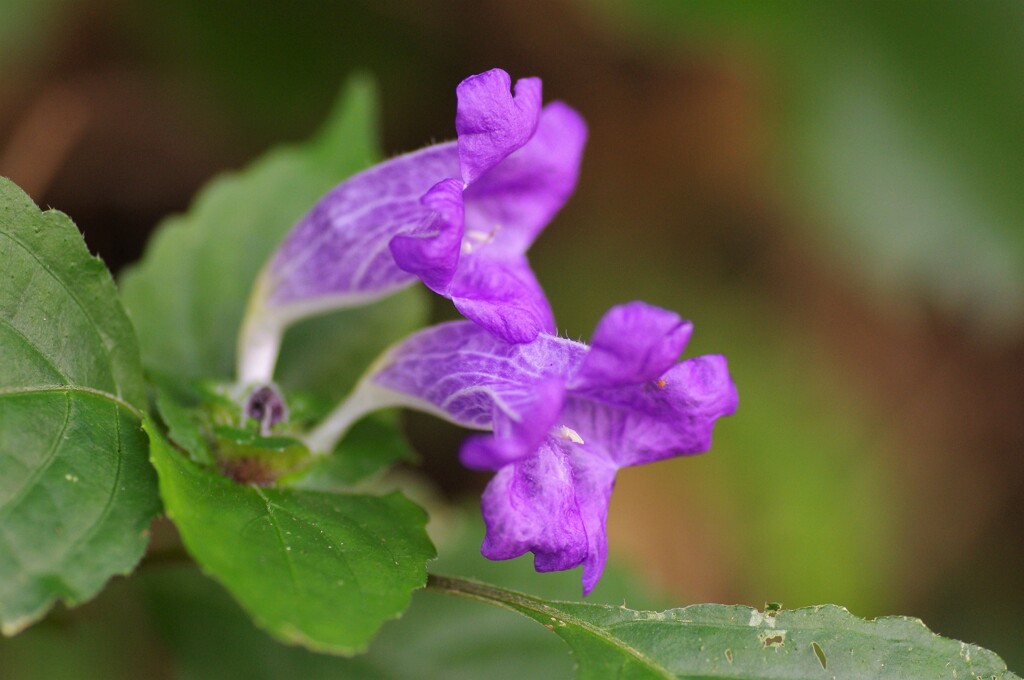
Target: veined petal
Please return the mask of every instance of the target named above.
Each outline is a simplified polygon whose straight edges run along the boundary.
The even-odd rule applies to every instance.
[[[737,403],[736,390],[729,375],[724,356],[710,355],[686,360],[674,366],[657,381],[634,386],[570,392],[563,409],[563,422],[577,432],[590,448],[603,453],[619,467],[643,464],[676,456],[700,453],[710,449],[712,429],[717,418],[734,413]]]
[[[497,470],[508,464],[529,456],[541,445],[559,420],[565,395],[565,380],[560,376],[539,380],[532,388],[532,400],[523,403],[522,409],[513,416],[502,411],[496,411],[492,423],[493,435],[479,435],[468,438],[460,449],[460,461],[468,468],[482,470]]]
[[[510,344],[470,321],[444,323],[418,332],[388,350],[374,364],[347,399],[336,407],[305,440],[316,451],[330,451],[356,420],[379,408],[402,407],[422,411],[471,429],[495,431],[503,441],[494,444],[481,442],[476,453],[467,453],[467,462],[475,467],[492,469],[531,452],[542,440],[561,411],[566,376],[576,369],[587,349],[583,344],[543,334],[534,343]]]
[[[591,349],[571,384],[572,388],[585,389],[634,385],[657,379],[676,362],[692,335],[692,324],[680,318],[676,313],[638,301],[614,307],[603,316],[592,337]]]
[[[583,563],[582,583],[584,596],[589,595],[599,581],[606,563],[608,547],[606,525],[610,499],[613,490],[617,468],[612,462],[583,446],[572,449],[570,456],[578,506],[587,534],[587,553]]]
[[[549,304],[525,257],[494,258],[482,253],[464,257],[451,284],[451,297],[457,309],[466,317],[510,343],[524,343],[533,341],[541,332],[555,333],[554,317]]]
[[[433,186],[420,200],[432,212],[432,218],[413,231],[393,237],[388,245],[398,267],[407,272],[417,275],[429,288],[442,295],[447,294],[459,260],[463,235],[464,208],[461,182],[455,179],[446,179]]]
[[[524,414],[532,412],[537,401],[538,387],[552,379],[562,380],[580,359],[586,347],[577,343],[545,335],[528,344],[509,344],[469,321],[446,323],[420,331],[389,351],[366,380],[379,388],[404,395],[403,403],[437,414],[457,424],[474,429],[492,430],[496,421],[506,418],[514,422],[524,422]]]
[[[583,564],[583,594],[590,594],[602,574],[607,555],[606,521],[609,502],[617,469],[607,459],[574,442],[553,437],[545,441],[532,456],[500,469],[482,496],[482,510],[487,530],[481,551],[488,559],[510,559],[532,551],[536,570],[541,572],[570,569]]]
[[[573,445],[549,439],[535,454],[524,460],[501,469],[488,485],[482,497],[481,507],[487,530],[480,552],[489,559],[511,559],[532,551],[535,556],[535,568],[539,571],[569,570],[582,563],[588,553],[588,535],[577,501],[573,468],[568,455],[561,449]]]
[[[457,88],[457,102],[456,127],[462,179],[467,186],[528,141],[536,130],[541,104],[541,81],[537,78],[524,78],[517,81],[514,97],[510,91],[511,77],[499,68],[464,79]]]
[[[522,254],[562,207],[575,189],[587,133],[586,124],[579,114],[562,102],[553,102],[542,110],[536,131],[529,141],[476,180],[466,191],[466,218],[467,230],[488,235],[488,249],[505,254]]]
[[[308,312],[367,302],[390,293],[414,281],[416,277],[396,265],[388,244],[396,234],[429,228],[434,215],[431,207],[420,199],[443,178],[458,176],[458,150],[455,142],[433,146],[395,158],[356,175],[331,190],[293,228],[275,254],[264,275],[263,287],[267,307],[299,306]]]

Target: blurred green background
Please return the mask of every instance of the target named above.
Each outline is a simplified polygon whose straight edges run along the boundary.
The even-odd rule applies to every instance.
[[[376,78],[381,99],[383,148],[390,155],[453,136],[454,87],[463,77],[492,67],[543,78],[546,98],[564,99],[584,114],[592,130],[577,194],[530,252],[565,335],[585,339],[606,307],[638,297],[677,310],[697,325],[690,353],[726,353],[742,398],[738,414],[719,424],[710,454],[621,472],[608,529],[613,559],[665,595],[644,604],[660,607],[706,601],[800,606],[834,601],[862,616],[913,614],[944,634],[992,648],[1018,673],[1024,666],[1024,537],[1024,86],[1024,5],[1017,0],[965,2],[686,2],[682,0],[392,0],[302,4],[254,0],[0,0],[0,168],[42,204],[71,214],[93,249],[115,270],[139,257],[150,230],[164,215],[185,209],[194,191],[215,174],[241,166],[270,145],[302,139],[317,127],[346,76],[361,71]],[[173,631],[192,625],[160,604],[174,588],[150,576],[133,594],[120,585],[90,606],[107,624],[64,648],[78,659],[105,658],[103,637],[123,634],[103,611],[141,618],[160,611],[141,648],[162,650],[154,659],[96,674],[199,677],[171,660],[181,648]],[[461,433],[412,416],[408,427],[428,472],[449,501],[477,493],[487,479],[457,468],[455,453]],[[50,636],[85,625],[87,615],[58,613],[51,622],[0,646],[0,656],[25,659]],[[547,575],[516,584],[542,593]],[[601,584],[594,597],[607,600],[621,591]],[[444,301],[435,307],[439,318],[453,314]]]

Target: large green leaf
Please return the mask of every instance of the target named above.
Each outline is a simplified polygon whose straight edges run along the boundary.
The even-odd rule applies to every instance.
[[[13,634],[42,616],[58,597],[72,605],[92,597],[112,575],[130,572],[144,551],[148,523],[159,509],[153,472],[146,460],[147,442],[139,424],[145,399],[136,340],[106,267],[87,252],[81,236],[68,217],[56,211],[40,212],[27,196],[10,181],[0,178],[0,261],[4,262],[0,290],[0,579],[0,620],[5,634]]]
[[[426,562],[436,554],[424,530],[426,513],[397,493],[382,497],[336,494],[242,486],[198,467],[169,445],[149,423],[152,460],[160,479],[160,491],[169,517],[175,522],[190,553],[206,571],[225,585],[260,625],[282,640],[329,653],[350,654],[363,650],[383,622],[397,616],[408,606],[412,591],[422,587],[426,579]]]
[[[676,678],[900,678],[1017,678],[995,654],[976,646],[940,637],[929,630],[920,620],[903,617],[887,617],[869,621],[855,617],[843,608],[831,605],[794,610],[767,609],[763,613],[751,607],[705,604],[659,612],[637,611],[620,606],[548,601],[471,581],[432,576],[431,588],[505,607],[537,621],[566,641],[577,660],[577,678],[671,679]]]
[[[346,89],[320,134],[302,146],[272,151],[244,171],[215,180],[202,191],[187,214],[167,220],[154,237],[141,264],[127,272],[122,281],[123,297],[138,330],[145,366],[178,378],[229,378],[233,375],[236,339],[253,281],[270,254],[292,225],[333,185],[368,165],[377,157],[373,88],[365,80],[354,80]],[[337,396],[349,388],[374,355],[422,323],[424,308],[420,290],[412,290],[372,306],[332,314],[300,324],[288,332],[278,372],[285,386],[317,391],[325,396]]]

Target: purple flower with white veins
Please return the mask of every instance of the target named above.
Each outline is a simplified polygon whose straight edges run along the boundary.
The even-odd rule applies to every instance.
[[[552,311],[526,259],[526,250],[575,188],[587,127],[576,111],[558,101],[541,108],[541,81],[535,77],[518,80],[512,94],[509,74],[497,69],[467,78],[457,87],[456,141],[434,145],[381,163],[348,179],[329,192],[292,229],[265,268],[257,284],[240,342],[239,379],[242,384],[270,382],[283,328],[298,319],[324,311],[369,303],[421,280],[432,290],[451,299],[463,315],[510,342],[531,342],[540,331],[555,332]]]
[[[532,343],[510,344],[467,322],[454,322],[422,330],[389,351],[360,383],[352,397],[307,439],[313,447],[328,450],[350,424],[367,412],[386,406],[406,406],[433,413],[460,425],[494,433],[472,436],[463,446],[460,459],[469,467],[496,471],[481,500],[487,530],[481,552],[490,559],[509,559],[533,551],[537,571],[565,570],[582,565],[584,594],[589,594],[601,576],[607,553],[605,526],[609,500],[617,469],[708,450],[715,419],[735,412],[738,398],[723,356],[709,355],[676,362],[691,335],[692,325],[671,312],[638,301],[613,308],[601,319],[589,346],[542,332]]]

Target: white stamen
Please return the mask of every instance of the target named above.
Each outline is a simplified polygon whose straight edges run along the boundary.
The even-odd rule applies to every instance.
[[[500,225],[496,225],[488,232],[475,229],[471,230],[467,230],[464,234],[462,245],[462,252],[466,254],[470,253],[479,246],[483,246],[489,244],[500,229]]]
[[[576,444],[584,445],[584,441],[580,435],[575,430],[563,425],[556,429],[555,435],[561,438]]]

